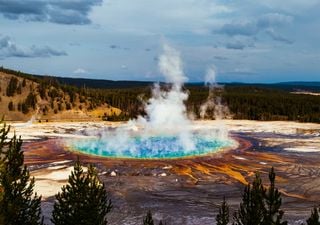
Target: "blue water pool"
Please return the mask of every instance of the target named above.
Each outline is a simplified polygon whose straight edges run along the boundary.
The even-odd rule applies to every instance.
[[[109,138],[89,138],[69,141],[69,146],[74,150],[87,154],[105,157],[141,159],[153,159],[176,158],[201,155],[216,152],[221,149],[231,146],[231,141],[220,140],[210,137],[204,137],[200,135],[193,135],[191,139],[193,148],[186,149],[184,143],[182,143],[181,138],[174,136],[153,136],[145,138],[143,137],[130,137],[125,140]]]

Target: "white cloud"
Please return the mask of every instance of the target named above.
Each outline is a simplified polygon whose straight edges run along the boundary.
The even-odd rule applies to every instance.
[[[10,57],[30,58],[41,57],[61,56],[65,56],[68,54],[64,51],[56,50],[50,47],[46,46],[39,47],[34,45],[28,48],[23,47],[16,45],[16,43],[8,36],[2,36],[0,33],[0,57],[5,57],[3,58]]]
[[[160,1],[156,0],[137,0],[133,1],[121,0],[110,0],[104,2],[103,6],[94,9],[94,14],[92,19],[97,23],[119,32],[133,33],[140,32],[140,34],[158,34],[188,32],[201,32],[205,31],[209,32],[211,27],[222,23],[219,18],[222,15],[232,12],[232,8],[226,5],[217,3],[216,1],[208,0],[164,0]]]
[[[75,74],[84,74],[88,73],[88,71],[82,68],[79,68],[75,70],[72,72]]]

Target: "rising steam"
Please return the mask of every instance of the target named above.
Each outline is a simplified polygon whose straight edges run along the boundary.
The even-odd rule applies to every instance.
[[[158,84],[155,85],[152,92],[152,98],[146,103],[145,109],[147,116],[145,117],[140,117],[135,122],[138,126],[142,125],[147,134],[152,134],[157,133],[157,135],[172,134],[178,136],[180,144],[187,150],[196,148],[192,140],[192,136],[189,131],[190,121],[187,117],[187,110],[184,103],[188,98],[188,94],[182,90],[182,85],[187,79],[183,72],[182,61],[178,51],[168,45],[164,45],[162,54],[159,59],[159,68],[165,78],[166,82],[173,84],[168,91],[162,91]]]
[[[183,64],[179,52],[170,46],[166,44],[163,47],[163,53],[159,58],[159,69],[169,86],[163,90],[159,84],[155,84],[152,92],[152,96],[145,104],[145,108],[146,116],[139,116],[138,118],[112,130],[108,129],[102,131],[98,130],[87,131],[88,136],[99,137],[99,142],[84,142],[84,144],[77,142],[76,146],[81,149],[86,148],[96,152],[98,149],[102,156],[104,151],[114,151],[118,153],[114,155],[124,155],[124,151],[128,155],[140,155],[137,152],[146,150],[151,151],[149,155],[164,155],[163,152],[167,151],[172,152],[177,151],[192,152],[192,154],[196,154],[198,150],[201,152],[200,148],[214,148],[215,144],[223,146],[228,139],[228,134],[225,129],[217,127],[201,130],[194,129],[192,121],[188,117],[185,102],[188,98],[188,93],[183,90],[183,85],[188,79],[185,75],[183,69]],[[201,117],[204,118],[208,110],[215,110],[215,119],[220,119],[225,110],[223,108],[220,99],[215,98],[214,94],[214,90],[216,86],[215,77],[215,69],[209,68],[205,78],[205,82],[209,87],[209,96],[206,103],[201,108]],[[179,156],[179,154],[174,153],[173,155]]]
[[[225,118],[229,113],[228,107],[222,104],[221,97],[222,96],[216,95],[217,93],[222,91],[223,90],[223,86],[218,85],[216,81],[216,72],[215,68],[212,66],[210,67],[209,67],[205,76],[205,84],[209,89],[209,93],[206,102],[201,105],[200,110],[200,118],[203,119],[213,119],[220,120]]]

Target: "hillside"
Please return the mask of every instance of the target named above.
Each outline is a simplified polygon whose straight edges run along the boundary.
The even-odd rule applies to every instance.
[[[31,77],[25,76],[14,75],[7,72],[0,71],[0,114],[5,116],[5,120],[23,121],[27,121],[33,118],[39,121],[68,120],[95,120],[109,117],[120,114],[122,111],[105,103],[98,102],[92,97],[88,96],[85,90],[81,90],[70,86],[65,86],[58,84],[55,79],[45,78],[39,79]]]
[[[6,115],[6,120],[29,120],[34,114],[38,120],[108,120],[116,121],[125,120],[145,114],[144,106],[151,95],[151,82],[98,80],[63,78],[28,74],[0,67],[1,104],[0,113]],[[269,121],[274,120],[283,120],[320,123],[320,87],[317,82],[291,82],[289,83],[265,84],[253,84],[233,83],[225,84],[223,88],[216,91],[213,95],[221,97],[221,103],[229,108],[229,113],[225,114],[226,118],[257,120]],[[188,112],[193,118],[198,119],[200,114],[201,105],[207,101],[209,90],[203,83],[187,83],[185,89],[190,94],[186,104]],[[214,118],[214,109],[208,113],[207,119]],[[167,88],[167,84],[161,84],[162,88]]]

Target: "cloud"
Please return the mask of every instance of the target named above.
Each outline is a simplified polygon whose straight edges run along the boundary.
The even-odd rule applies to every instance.
[[[16,45],[11,39],[10,37],[6,36],[1,36],[0,34],[0,56],[1,58],[6,57],[16,57],[27,58],[42,57],[59,56],[63,56],[68,54],[66,52],[53,49],[47,46],[42,47],[38,47],[34,45],[29,48],[26,49]]]
[[[293,21],[293,17],[286,15],[278,13],[269,13],[263,15],[258,19],[257,24],[258,27],[265,28],[276,26],[280,26],[288,24],[292,22]]]
[[[228,60],[228,57],[220,56],[214,56],[214,59],[219,60]]]
[[[100,5],[102,2],[102,0],[63,0],[65,1],[50,0],[0,0],[0,13],[5,17],[9,19],[23,19],[27,21],[34,21],[49,22],[61,24],[77,24],[79,25],[92,23],[88,17],[89,12],[90,12],[93,6]]]
[[[279,34],[277,34],[273,29],[269,29],[267,30],[266,31],[266,32],[273,40],[281,42],[288,44],[293,44],[293,41],[288,39],[284,37]]]
[[[75,74],[84,74],[88,73],[88,71],[82,68],[79,68],[75,70],[72,72]]]
[[[223,25],[219,31],[220,33],[225,34],[231,36],[241,35],[244,36],[252,36],[256,35],[262,31],[272,28],[277,27],[283,26],[292,22],[293,18],[290,16],[282,14],[276,13],[269,13],[263,15],[256,19],[242,22],[237,22],[227,23]]]
[[[228,42],[225,46],[227,49],[242,50],[245,48],[249,47],[253,47],[255,46],[253,42],[250,42],[237,40],[233,42]]]
[[[222,26],[221,30],[220,28],[220,33],[226,34],[230,36],[240,35],[247,36],[251,36],[257,34],[259,31],[259,29],[254,22],[248,22],[240,23],[236,22],[234,23],[228,23]]]
[[[120,47],[114,44],[113,44],[109,46],[111,49],[115,49],[120,48]]]

